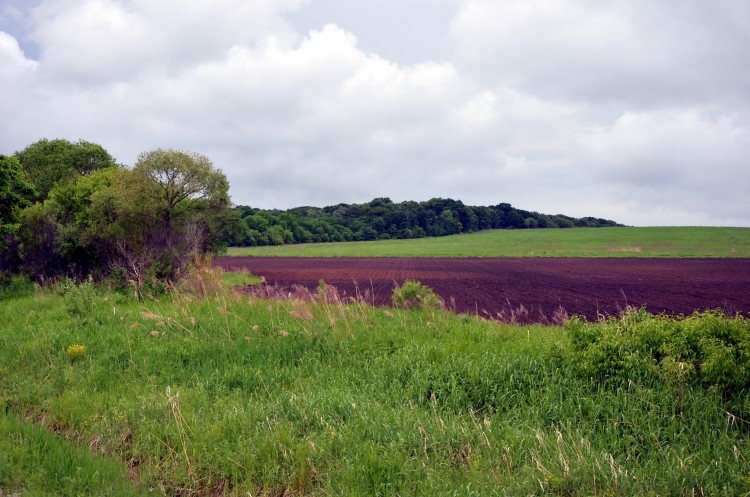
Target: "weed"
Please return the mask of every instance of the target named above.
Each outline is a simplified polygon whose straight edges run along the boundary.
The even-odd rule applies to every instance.
[[[79,344],[73,344],[68,346],[66,350],[68,358],[73,362],[74,362],[83,357],[86,351],[86,346]]]

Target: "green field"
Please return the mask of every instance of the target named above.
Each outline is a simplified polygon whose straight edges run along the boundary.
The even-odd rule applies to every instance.
[[[746,390],[728,391],[687,381],[679,362],[670,363],[676,373],[662,377],[634,356],[612,361],[602,355],[612,344],[580,360],[568,359],[569,333],[558,327],[512,326],[436,310],[388,310],[341,302],[262,301],[220,290],[208,299],[184,291],[140,303],[128,295],[107,293],[86,284],[61,291],[54,287],[38,289],[20,283],[0,294],[0,495],[37,495],[422,496],[553,495],[580,496],[641,495],[742,495],[750,491],[750,466],[747,422],[750,405]],[[709,342],[719,360],[703,369],[735,378],[737,371],[718,340]],[[746,321],[729,326],[721,318],[706,321],[722,335],[748,334]],[[645,320],[646,340],[661,329],[656,321]],[[611,337],[621,336],[625,324],[617,322]],[[590,341],[596,328],[578,334]],[[576,372],[584,362],[595,372]]]
[[[367,242],[355,242],[254,247],[235,247],[229,249],[228,255],[235,256],[375,257],[743,257],[750,257],[750,228],[678,227],[625,227],[625,228],[510,230],[496,230],[434,238],[403,240],[383,240]]]

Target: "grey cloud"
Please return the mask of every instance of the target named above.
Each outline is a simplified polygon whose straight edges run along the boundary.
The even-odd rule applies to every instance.
[[[488,81],[499,81],[555,98],[569,98],[598,101],[612,99],[620,102],[661,106],[669,104],[730,98],[747,99],[747,77],[750,66],[745,47],[750,45],[750,4],[741,0],[729,0],[686,2],[668,0],[627,2],[621,0],[548,2],[543,0],[511,0],[500,2],[485,0],[468,0],[453,23],[452,32],[457,42],[463,67],[481,73]]]

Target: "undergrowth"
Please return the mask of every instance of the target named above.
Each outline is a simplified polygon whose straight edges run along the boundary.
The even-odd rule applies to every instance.
[[[15,434],[7,419],[24,420],[76,453],[96,453],[95,462],[108,458],[119,472],[125,467],[134,493],[160,495],[354,495],[509,495],[742,495],[749,492],[748,430],[744,415],[750,402],[744,384],[733,378],[746,357],[732,346],[733,369],[705,367],[715,347],[745,342],[748,322],[711,314],[686,319],[678,326],[667,320],[634,314],[614,322],[593,324],[572,321],[567,328],[507,325],[435,309],[385,309],[341,301],[323,284],[315,299],[272,301],[231,293],[209,284],[203,279],[155,300],[137,301],[133,297],[95,291],[90,312],[96,319],[83,319],[69,311],[64,295],[44,288],[0,304],[0,408],[10,416],[0,420],[0,430]],[[728,323],[732,331],[705,332],[702,338],[736,337],[703,348],[693,373],[675,385],[666,355],[650,360],[644,350],[659,350],[648,329],[703,329],[701,323]],[[57,477],[24,477],[27,462],[38,456],[9,456],[0,449],[0,490],[5,494],[86,495],[90,486],[51,489]],[[678,362],[688,362],[692,331],[675,332],[661,342]],[[65,467],[62,473],[88,483],[107,473],[85,458]],[[713,384],[718,370],[728,383]]]

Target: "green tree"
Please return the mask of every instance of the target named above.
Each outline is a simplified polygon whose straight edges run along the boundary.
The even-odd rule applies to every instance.
[[[74,181],[78,176],[90,174],[97,170],[116,166],[116,162],[108,152],[100,145],[82,140],[74,143],[64,139],[42,139],[28,146],[23,150],[15,153],[15,157],[20,163],[29,180],[33,184],[37,191],[34,201],[44,201],[56,183]]]
[[[39,281],[61,275],[73,275],[84,277],[92,273],[102,274],[107,272],[107,227],[113,219],[101,205],[94,205],[94,199],[111,186],[113,176],[120,171],[116,168],[110,168],[85,176],[80,176],[74,181],[55,184],[45,201],[36,203],[20,212],[19,219],[20,225],[18,234],[24,269]]]
[[[138,282],[142,281],[142,273],[151,271],[155,277],[176,281],[180,279],[190,261],[220,250],[228,228],[226,223],[232,223],[232,217],[226,215],[230,204],[228,192],[229,184],[224,174],[204,155],[174,150],[159,149],[141,154],[132,170],[126,170],[114,178],[112,191],[103,195],[98,202],[111,202],[115,220],[109,229],[117,262]],[[106,212],[106,204],[102,210]]]
[[[166,234],[169,238],[175,228],[197,218],[203,218],[221,212],[229,207],[230,203],[228,192],[229,184],[224,174],[215,168],[209,159],[202,154],[179,151],[158,149],[140,154],[133,169],[136,191],[156,215],[161,217]]]
[[[35,195],[34,186],[23,177],[21,166],[16,158],[0,155],[0,242],[6,234],[14,230],[14,226],[18,209],[26,207],[30,205],[30,201]]]
[[[21,209],[30,205],[30,199],[34,197],[35,193],[33,186],[24,178],[20,164],[15,158],[6,156],[0,154],[0,284],[4,283],[10,275],[18,272],[21,263],[19,242],[16,236],[18,228],[18,214]]]

